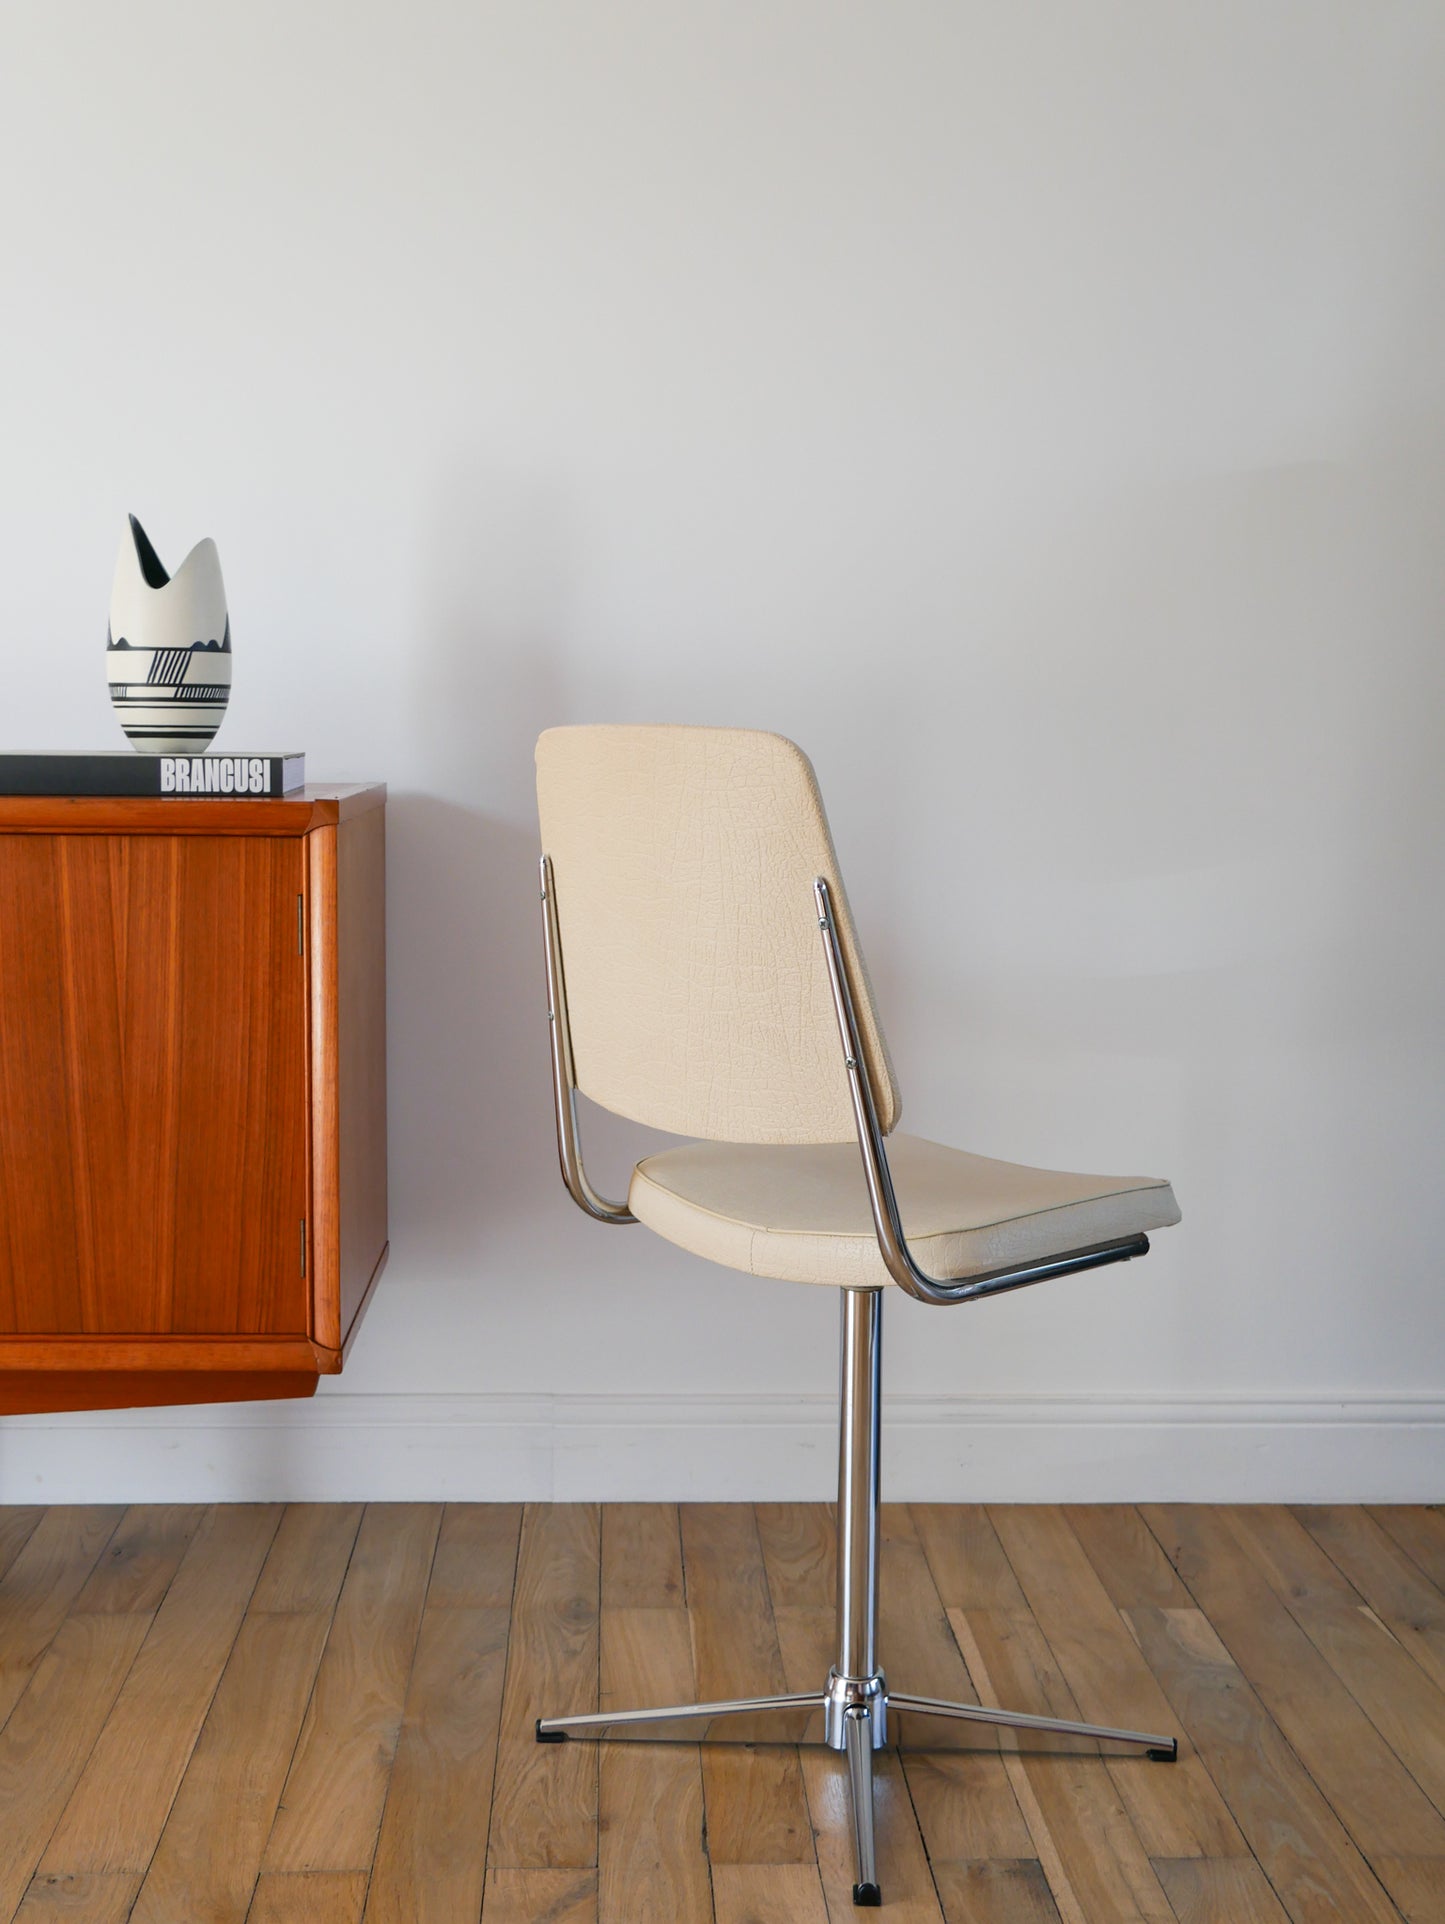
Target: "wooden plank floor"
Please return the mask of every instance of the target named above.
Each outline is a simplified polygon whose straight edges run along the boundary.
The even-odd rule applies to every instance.
[[[824,1505],[379,1505],[0,1509],[0,1924],[802,1924],[851,1920],[852,1851],[843,1760],[808,1746],[535,1745],[537,1714],[820,1685],[831,1654],[832,1518]],[[902,1751],[880,1758],[877,1801],[884,1916],[924,1924],[1445,1924],[1445,1508],[997,1507],[910,1505],[884,1511],[883,1656],[897,1688],[1181,1733],[1179,1764],[900,1718]]]

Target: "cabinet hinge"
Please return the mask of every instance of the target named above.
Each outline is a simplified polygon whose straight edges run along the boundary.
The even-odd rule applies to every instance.
[[[299,955],[305,955],[305,929],[304,896],[298,893],[297,900],[297,951]]]
[[[307,1274],[307,1221],[303,1218],[300,1223],[300,1240],[301,1275],[304,1280]]]

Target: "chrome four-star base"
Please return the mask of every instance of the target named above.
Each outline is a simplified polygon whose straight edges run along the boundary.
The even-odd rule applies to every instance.
[[[695,1742],[722,1737],[745,1743],[808,1741],[807,1731],[738,1730],[727,1720],[793,1712],[792,1723],[812,1723],[811,1713],[822,1713],[821,1742],[846,1755],[849,1769],[858,1876],[852,1893],[855,1905],[881,1905],[874,1836],[873,1753],[889,1743],[889,1710],[910,1715],[949,1718],[995,1727],[1141,1746],[1152,1760],[1173,1761],[1177,1755],[1177,1738],[921,1697],[889,1689],[876,1659],[881,1351],[881,1291],[849,1289],[843,1291],[842,1371],[838,1524],[838,1660],[821,1692],[538,1719],[535,1732],[539,1743],[627,1734],[641,1727],[702,1722],[704,1729],[674,1733]]]
[[[1177,1754],[1176,1738],[913,1696],[889,1690],[881,1673],[867,1680],[845,1680],[832,1671],[825,1691],[537,1720],[536,1735],[540,1743],[627,1733],[640,1727],[705,1722],[705,1730],[669,1733],[693,1741],[714,1741],[728,1734],[713,1727],[730,1718],[753,1718],[774,1712],[823,1713],[822,1742],[848,1756],[858,1875],[853,1891],[855,1905],[880,1906],[873,1821],[873,1752],[887,1744],[889,1711],[956,1719],[993,1726],[1143,1746],[1151,1759],[1173,1762]],[[741,1742],[800,1741],[797,1735],[782,1736],[755,1730],[734,1739]]]

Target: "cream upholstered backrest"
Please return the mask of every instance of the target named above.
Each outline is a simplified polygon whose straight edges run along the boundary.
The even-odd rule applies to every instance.
[[[756,1144],[850,1140],[855,1130],[813,892],[818,875],[829,882],[884,1130],[897,1124],[898,1096],[849,915],[816,779],[807,757],[784,737],[759,731],[681,726],[579,726],[544,732],[536,753],[542,848],[552,859],[576,1081],[581,1092],[609,1109],[656,1128],[694,1137]]]

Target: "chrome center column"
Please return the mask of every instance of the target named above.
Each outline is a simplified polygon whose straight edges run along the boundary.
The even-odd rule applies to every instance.
[[[839,1651],[827,1685],[825,1739],[833,1749],[847,1748],[847,1711],[867,1710],[871,1748],[881,1748],[886,1741],[886,1687],[877,1660],[877,1634],[882,1290],[843,1289],[842,1302],[837,1605]]]

